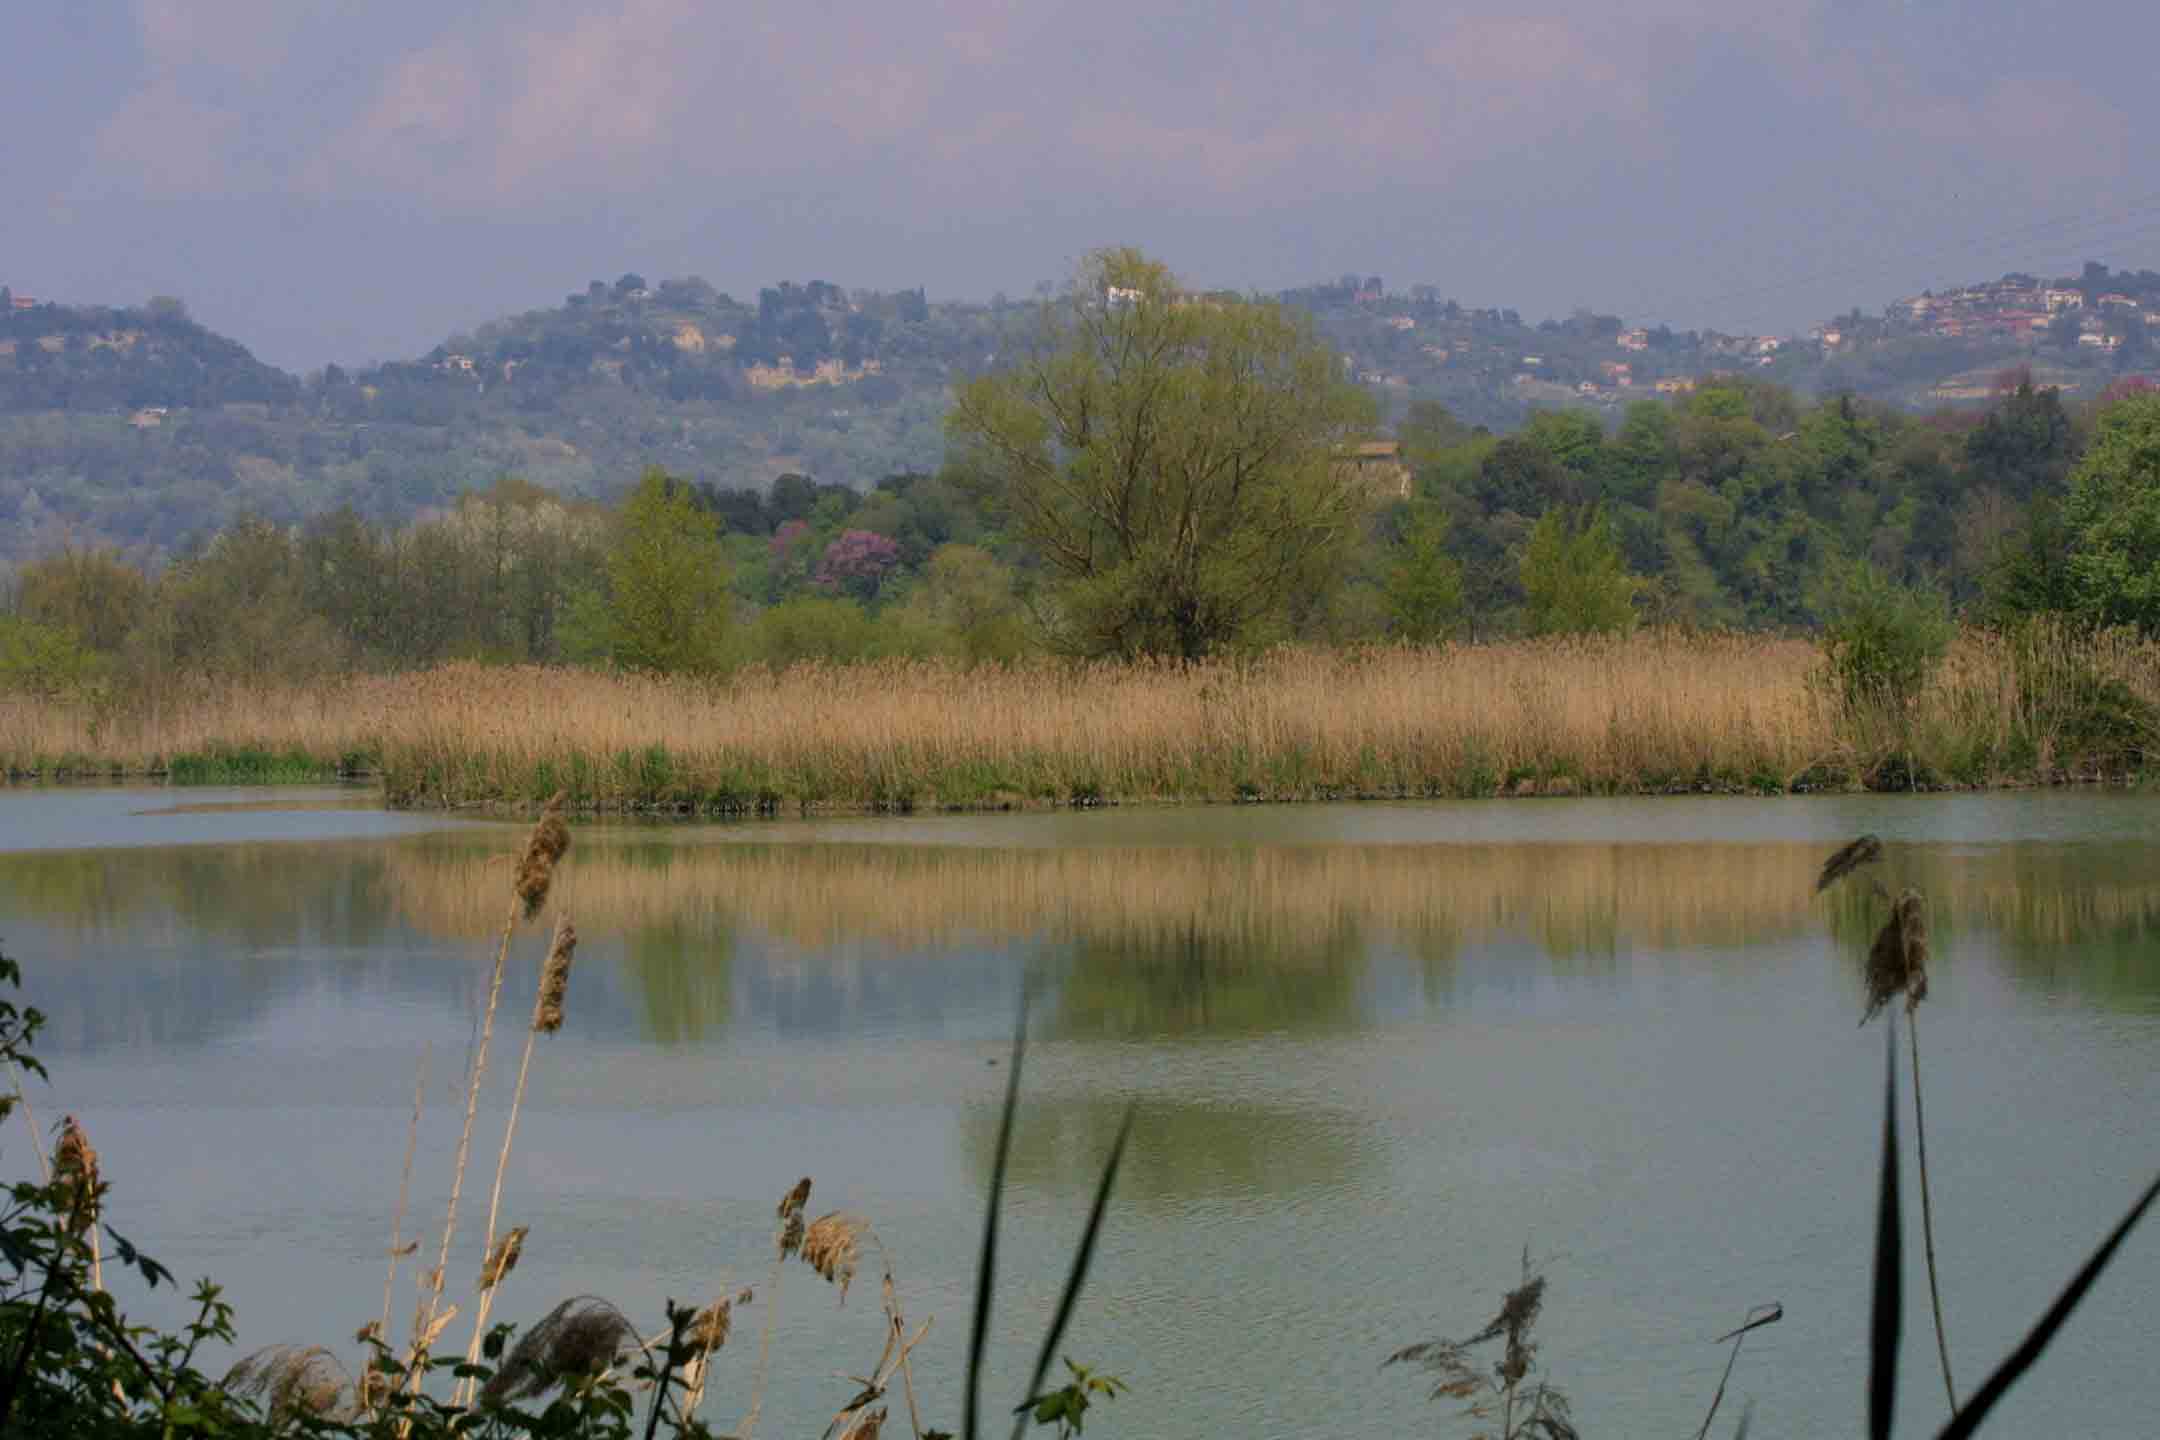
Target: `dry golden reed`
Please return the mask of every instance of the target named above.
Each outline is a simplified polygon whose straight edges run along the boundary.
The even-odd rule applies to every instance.
[[[1494,792],[1530,784],[1628,792],[1697,785],[1785,785],[1807,775],[1852,784],[1871,744],[1816,682],[1821,648],[1798,637],[1649,631],[1622,638],[1549,639],[1427,649],[1295,650],[1194,665],[1030,663],[969,669],[926,660],[748,670],[719,681],[467,664],[317,685],[202,685],[117,716],[29,697],[0,700],[0,767],[25,772],[70,756],[129,771],[221,746],[379,757],[392,795],[411,804],[513,803],[568,782],[578,806],[695,803],[723,793],[813,807],[1061,802],[1077,792],[1134,800]],[[1995,755],[2033,752],[2012,779],[2047,773],[2077,757],[2057,754],[2059,696],[2097,676],[2160,704],[2160,645],[2059,636],[2036,648],[1966,631],[1911,713],[1904,743]]]
[[[54,1180],[64,1186],[69,1198],[70,1224],[77,1232],[90,1227],[97,1217],[98,1191],[102,1181],[98,1154],[74,1116],[66,1114],[63,1118],[61,1137],[53,1153],[52,1168]]]
[[[523,1243],[529,1227],[520,1225],[512,1228],[500,1238],[484,1262],[477,1287],[481,1291],[491,1290],[505,1278],[516,1265],[521,1255]]]
[[[800,1248],[801,1258],[825,1280],[838,1286],[842,1305],[856,1272],[860,1256],[859,1241],[868,1224],[862,1218],[842,1212],[831,1212],[810,1223],[802,1239]]]
[[[326,1348],[273,1345],[245,1356],[228,1371],[221,1385],[228,1393],[262,1400],[274,1427],[307,1415],[319,1420],[339,1418],[351,1384],[338,1360]]]
[[[724,1348],[732,1333],[732,1315],[738,1296],[725,1296],[699,1312],[690,1328],[689,1340],[695,1354],[699,1356],[710,1356]]]
[[[776,1231],[776,1246],[779,1260],[784,1260],[802,1249],[806,1233],[803,1212],[812,1189],[812,1178],[805,1176],[783,1196],[776,1210],[776,1216],[779,1222]]]

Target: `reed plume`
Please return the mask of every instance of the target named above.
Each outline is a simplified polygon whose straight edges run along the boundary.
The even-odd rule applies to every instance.
[[[776,1256],[767,1289],[767,1300],[761,1331],[758,1358],[753,1378],[750,1406],[737,1431],[738,1440],[751,1440],[761,1412],[762,1396],[767,1374],[772,1336],[778,1313],[781,1281],[785,1261],[800,1250],[806,1237],[803,1215],[813,1184],[811,1177],[804,1176],[783,1195],[776,1208]]]
[[[1541,1313],[1546,1289],[1545,1277],[1534,1270],[1527,1248],[1523,1253],[1520,1285],[1505,1294],[1499,1313],[1477,1332],[1461,1340],[1436,1339],[1407,1346],[1388,1356],[1382,1368],[1399,1364],[1414,1364],[1437,1377],[1428,1398],[1468,1401],[1466,1418],[1490,1419],[1492,1401],[1498,1400],[1501,1418],[1495,1440],[1512,1440],[1521,1435],[1539,1435],[1548,1440],[1578,1440],[1566,1395],[1543,1381],[1524,1392],[1521,1385],[1534,1367],[1538,1347],[1531,1334]],[[1473,1348],[1497,1339],[1503,1341],[1503,1358],[1491,1367],[1491,1373],[1469,1354]],[[1525,1408],[1520,1426],[1514,1420],[1518,1403]]]
[[[1831,855],[1824,863],[1814,889],[1819,894],[1848,875],[1883,858],[1883,847],[1877,836],[1866,834],[1845,845]]]
[[[1907,887],[1894,902],[1890,913],[1870,948],[1865,976],[1869,1001],[1860,1023],[1864,1026],[1894,998],[1904,994],[1910,1015],[1927,993],[1928,940],[1923,898],[1917,890]]]
[[[1929,944],[1924,899],[1918,890],[1907,888],[1901,893],[1870,951],[1868,973],[1870,1017],[1898,994],[1904,994],[1908,1025],[1917,1153],[1922,1204],[1924,1248],[1940,1366],[1952,1414],[1958,1407],[1945,1331],[1933,1229],[1931,1192],[1917,1028],[1917,1007],[1928,995]]]
[[[566,917],[559,922],[543,965],[532,1032],[552,1034],[560,1030],[564,1019],[564,1004],[569,974],[577,941],[576,930]]]
[[[521,1225],[510,1229],[491,1250],[484,1262],[477,1287],[482,1292],[492,1291],[515,1266],[522,1253],[523,1242],[529,1228]]]
[[[407,1386],[416,1392],[426,1371],[429,1348],[444,1326],[437,1314],[455,1230],[460,1198],[509,948],[520,918],[529,918],[547,898],[556,864],[569,847],[570,835],[562,814],[565,796],[559,790],[545,805],[520,855],[492,972],[487,1003],[468,1078],[465,1115],[457,1150],[441,1248],[415,1332],[408,1362]],[[492,1249],[494,1216],[492,1206],[486,1248]],[[493,1291],[483,1291],[480,1304],[483,1317]],[[474,1345],[476,1353],[481,1328],[476,1324]],[[499,1165],[495,1192],[499,1198],[501,1169]],[[401,1436],[410,1432],[409,1419],[400,1429]],[[504,1162],[507,1158],[508,1136],[506,1132]]]
[[[220,1385],[229,1394],[263,1401],[269,1423],[276,1428],[297,1421],[335,1421],[350,1418],[353,1410],[343,1402],[351,1383],[339,1362],[327,1349],[317,1346],[272,1345],[246,1355],[229,1370]]]
[[[559,915],[542,965],[533,1014],[525,1042],[490,1198],[487,1226],[487,1243],[492,1251],[503,1184],[528,1078],[536,1036],[558,1032],[564,1020],[564,996],[577,942],[576,930],[567,914]],[[493,1300],[493,1283],[483,1285],[466,1358],[468,1366],[477,1362]],[[538,848],[548,817],[544,816],[527,854]],[[469,1398],[477,1382],[468,1379],[458,1387],[458,1394]],[[567,845],[566,829],[553,853],[558,857]],[[525,1230],[521,1227],[514,1233],[521,1242]]]
[[[98,1155],[81,1126],[72,1115],[64,1115],[61,1138],[55,1147],[52,1164],[53,1177],[65,1187],[69,1197],[69,1226],[74,1233],[86,1236],[91,1256],[91,1277],[94,1290],[103,1290],[101,1244],[97,1225],[103,1184]]]
[[[615,1305],[597,1296],[578,1296],[561,1302],[522,1336],[478,1395],[481,1405],[492,1407],[541,1394],[551,1388],[602,1374],[616,1364],[623,1353],[637,1343],[636,1329]]]
[[[566,793],[558,790],[545,804],[518,862],[514,889],[524,905],[527,918],[534,916],[545,902],[552,883],[554,868],[570,845],[570,833],[563,815]]]
[[[681,1405],[681,1416],[686,1421],[695,1414],[702,1400],[712,1360],[725,1346],[732,1334],[733,1312],[737,1306],[752,1303],[753,1291],[745,1289],[732,1295],[725,1295],[697,1314],[692,1322],[687,1337],[691,1352],[684,1378],[684,1395]]]
[[[843,1411],[841,1425],[835,1440],[877,1440],[888,1413],[885,1407],[874,1410]]]
[[[1929,993],[1928,967],[1930,954],[1925,898],[1919,890],[1907,886],[1897,897],[1870,947],[1866,964],[1867,1006],[1860,1023],[1864,1025],[1898,996],[1903,995],[1911,1043],[1909,1047],[1923,1222],[1923,1239],[1939,1362],[1951,1411],[1955,1416],[1958,1404],[1946,1337],[1933,1228],[1930,1168],[1928,1164],[1916,1010]],[[1826,876],[1844,858],[1872,837],[1863,837],[1832,856],[1823,869]],[[1850,863],[1842,874],[1858,867]]]
[[[801,1239],[800,1250],[801,1259],[828,1282],[838,1286],[842,1306],[859,1263],[859,1240],[868,1223],[860,1217],[841,1212],[831,1212],[811,1223]]]
[[[59,1140],[54,1151],[52,1165],[54,1178],[63,1188],[68,1200],[70,1228],[78,1234],[96,1220],[101,1177],[98,1154],[73,1115],[64,1115]]]

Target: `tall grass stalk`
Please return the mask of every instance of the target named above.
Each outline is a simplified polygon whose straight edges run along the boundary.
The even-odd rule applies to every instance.
[[[485,1235],[484,1253],[494,1253],[502,1192],[537,1036],[559,1029],[562,1018],[562,983],[566,978],[576,943],[576,932],[567,915],[558,915],[536,992],[534,1010],[525,1042],[491,1192]],[[478,1362],[488,1319],[499,1284],[499,1275],[494,1283],[484,1283],[476,1307],[474,1329],[465,1359],[469,1366]],[[457,1403],[465,1403],[477,1387],[477,1379],[463,1380],[456,1393]]]
[[[437,1318],[456,1226],[457,1213],[470,1150],[470,1146],[509,946],[523,907],[520,899],[511,899],[491,977],[488,999],[468,1078],[464,1119],[453,1169],[453,1178],[438,1261],[426,1282],[428,1292],[416,1318],[408,1358],[407,1388],[416,1393],[428,1367],[429,1351],[439,1330]]]
[[[388,1344],[391,1311],[396,1275],[405,1248],[402,1237],[402,1222],[407,1208],[410,1181],[414,1163],[419,1125],[424,1105],[426,1074],[432,1042],[424,1042],[421,1056],[416,1067],[414,1098],[397,1202],[393,1214],[382,1313],[377,1332],[379,1338]]]
[[[469,1073],[464,1120],[457,1150],[439,1260],[429,1279],[428,1293],[416,1320],[408,1362],[407,1387],[416,1392],[428,1367],[428,1353],[448,1317],[438,1313],[444,1285],[473,1131],[509,949],[519,921],[534,914],[544,904],[552,883],[555,864],[569,846],[569,832],[562,818],[563,796],[558,793],[545,805],[516,863],[510,898],[491,975],[488,998]]]
[[[751,1440],[760,1417],[774,1328],[776,1324],[785,1262],[800,1249],[806,1232],[803,1215],[812,1187],[812,1179],[806,1175],[784,1195],[776,1208],[775,1259],[766,1290],[758,1357],[754,1373],[749,1408],[736,1431],[737,1440]]]

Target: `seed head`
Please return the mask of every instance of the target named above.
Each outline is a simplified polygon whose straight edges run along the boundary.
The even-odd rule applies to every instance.
[[[53,1156],[53,1175],[65,1188],[69,1203],[71,1227],[78,1231],[86,1228],[95,1220],[97,1211],[97,1194],[101,1181],[98,1155],[77,1120],[71,1114],[63,1117],[62,1133]]]
[[[529,1228],[521,1225],[513,1228],[498,1241],[484,1263],[477,1288],[483,1292],[493,1289],[515,1266],[521,1254],[523,1241]]]
[[[566,793],[558,791],[544,806],[518,862],[515,880],[515,891],[522,901],[528,919],[544,904],[551,886],[554,867],[569,847],[570,833],[563,815]]]
[[[732,1329],[732,1311],[735,1301],[733,1297],[724,1297],[699,1313],[692,1323],[689,1337],[695,1356],[710,1356],[725,1347]]]
[[[888,1413],[886,1409],[882,1407],[874,1411],[866,1410],[857,1411],[845,1418],[845,1424],[837,1440],[877,1440]]]
[[[1820,871],[1815,889],[1819,894],[1847,875],[1879,860],[1884,852],[1879,838],[1867,833],[1842,847],[1826,859]]]
[[[532,1028],[539,1033],[554,1033],[560,1030],[564,1017],[564,1002],[569,974],[578,938],[574,927],[567,916],[560,916],[557,920],[551,944],[542,968]]]
[[[782,1220],[791,1215],[800,1214],[806,1205],[812,1188],[812,1181],[810,1177],[805,1176],[781,1199],[776,1213]]]
[[[1899,994],[1905,995],[1909,1014],[1928,993],[1927,968],[1929,953],[1924,897],[1916,889],[1908,888],[1898,897],[1870,949],[1867,966],[1868,1005],[1862,1019],[1863,1025]]]
[[[856,1270],[859,1257],[859,1237],[868,1225],[862,1218],[841,1212],[832,1212],[811,1223],[801,1242],[801,1258],[826,1280],[839,1286],[842,1304]]]

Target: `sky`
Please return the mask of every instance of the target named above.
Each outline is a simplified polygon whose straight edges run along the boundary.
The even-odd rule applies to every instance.
[[[291,370],[413,356],[501,314],[548,306],[595,278],[699,276],[742,298],[784,278],[979,300],[1063,280],[1091,248],[1137,244],[1194,285],[1269,291],[1353,272],[1538,319],[1586,306],[1640,323],[1786,334],[1859,306],[2019,269],[2073,273],[2085,259],[2160,270],[2160,7],[2147,0],[1782,0],[1348,0],[1330,5],[1263,0],[619,0],[20,0],[0,42],[0,283],[41,299],[116,304],[175,294],[206,324]]]

